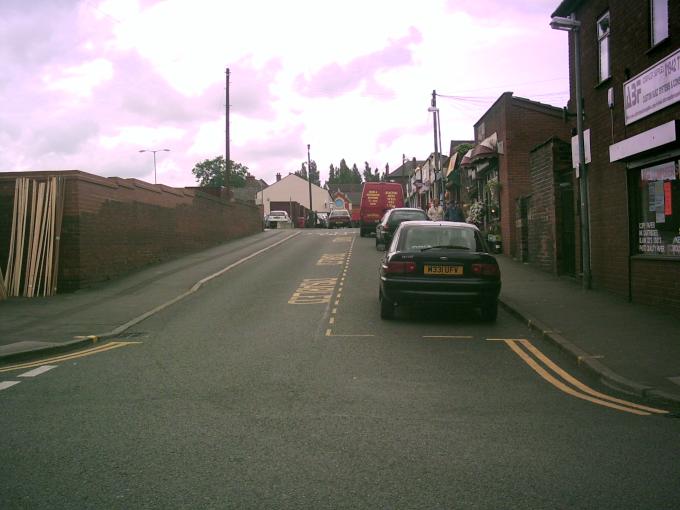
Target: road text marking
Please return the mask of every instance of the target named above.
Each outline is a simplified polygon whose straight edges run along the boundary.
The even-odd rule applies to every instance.
[[[288,301],[289,304],[325,304],[330,302],[334,290],[337,283],[337,278],[312,278],[310,279],[304,279]]]

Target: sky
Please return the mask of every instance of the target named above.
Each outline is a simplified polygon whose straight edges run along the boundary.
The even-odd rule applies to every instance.
[[[271,184],[277,175],[298,171],[310,152],[325,182],[329,167],[344,158],[349,166],[397,169],[405,158],[426,159],[434,149],[433,116],[428,112],[433,90],[437,90],[443,151],[447,154],[450,140],[473,140],[473,125],[503,92],[561,107],[566,105],[569,93],[567,33],[549,29],[550,14],[559,6],[559,0],[423,0],[417,3],[390,0],[287,0],[0,0],[0,172],[75,169],[98,175],[154,181],[153,153],[138,151],[170,149],[156,154],[157,183],[177,187],[197,185],[191,170],[196,163],[225,154],[226,69],[230,69],[229,118],[231,160],[246,165],[252,175]]]

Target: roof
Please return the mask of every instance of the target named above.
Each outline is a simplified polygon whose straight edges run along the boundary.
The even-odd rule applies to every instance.
[[[443,221],[417,220],[410,221],[404,222],[400,225],[407,226],[438,226],[440,227],[457,226],[465,228],[469,228],[475,230],[479,230],[477,226],[473,224],[464,222]]]
[[[474,126],[477,127],[490,112],[495,109],[500,102],[504,99],[508,99],[513,103],[517,105],[526,106],[541,110],[545,113],[562,116],[563,114],[563,108],[548,104],[513,95],[513,92],[505,92],[498,97],[498,98],[475,123]]]
[[[421,166],[424,162],[424,160],[418,160],[412,159],[404,162],[397,168],[393,171],[388,174],[387,178],[408,177],[414,171],[416,167]]]
[[[567,17],[577,9],[584,0],[563,0],[553,13],[552,12],[551,17],[559,16],[560,17]]]

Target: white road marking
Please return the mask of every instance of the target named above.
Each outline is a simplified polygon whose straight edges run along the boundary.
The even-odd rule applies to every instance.
[[[44,373],[54,368],[56,368],[56,365],[44,365],[28,372],[19,375],[18,377],[35,377]]]
[[[0,391],[7,389],[15,385],[20,383],[22,381],[2,381],[4,382],[0,382]]]

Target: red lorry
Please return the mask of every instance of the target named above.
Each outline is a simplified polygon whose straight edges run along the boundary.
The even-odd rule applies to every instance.
[[[366,182],[363,186],[359,212],[359,225],[361,238],[375,232],[376,226],[382,217],[385,211],[397,207],[404,207],[403,189],[401,184],[393,182]]]

